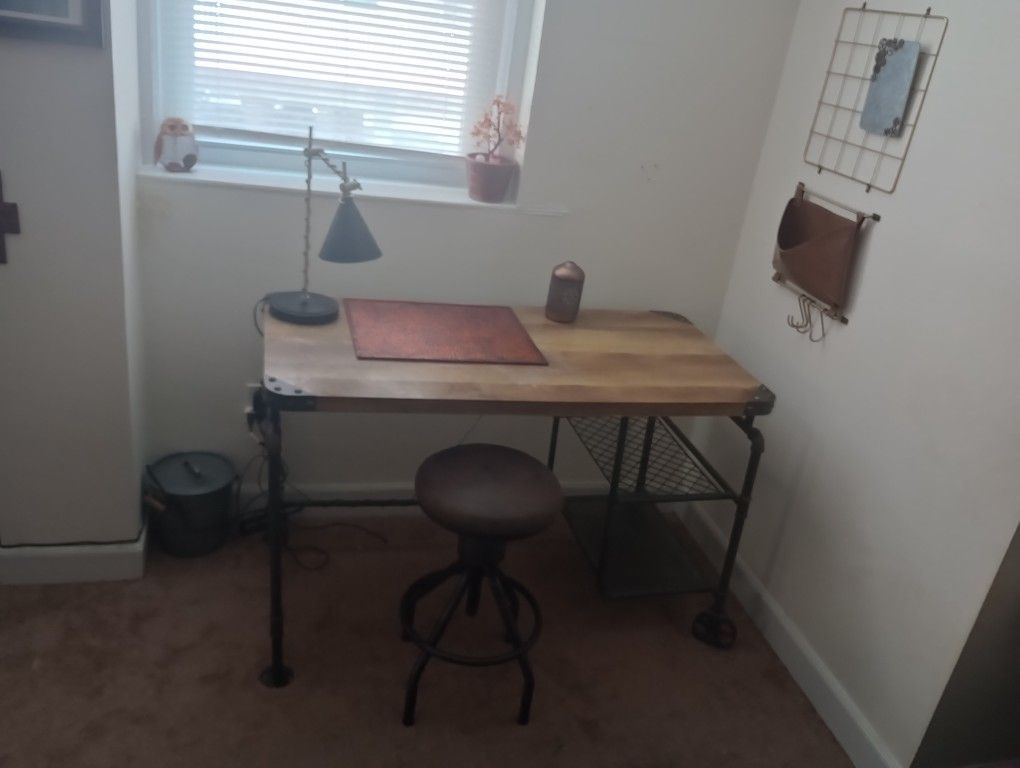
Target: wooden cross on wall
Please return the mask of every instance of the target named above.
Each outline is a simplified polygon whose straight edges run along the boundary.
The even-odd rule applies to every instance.
[[[12,234],[20,234],[20,227],[18,207],[17,204],[5,202],[3,198],[2,177],[0,175],[0,264],[7,263],[5,239],[5,235]]]

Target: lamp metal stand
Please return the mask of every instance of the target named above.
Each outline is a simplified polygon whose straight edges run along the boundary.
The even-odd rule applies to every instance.
[[[327,156],[324,150],[313,146],[313,130],[310,125],[308,133],[308,143],[304,151],[306,170],[305,217],[303,256],[303,280],[301,290],[269,293],[266,298],[270,314],[274,317],[287,322],[304,325],[328,324],[336,320],[339,314],[339,304],[334,298],[308,291],[309,277],[311,210],[311,188],[313,172],[313,158],[318,158],[341,179],[341,204],[351,198],[351,192],[361,188],[360,183],[348,177],[345,161],[338,168]]]

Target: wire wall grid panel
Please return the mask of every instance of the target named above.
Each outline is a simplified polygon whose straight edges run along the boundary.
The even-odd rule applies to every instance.
[[[927,14],[870,10],[866,3],[859,8],[845,8],[804,152],[804,160],[820,172],[824,170],[864,184],[867,192],[873,188],[891,194],[895,189],[916,128],[948,25],[948,17]],[[919,42],[920,54],[900,137],[866,133],[859,125],[879,43],[884,38],[898,38]]]

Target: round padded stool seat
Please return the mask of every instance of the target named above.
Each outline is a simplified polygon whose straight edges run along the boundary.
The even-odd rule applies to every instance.
[[[489,444],[465,444],[443,450],[427,458],[418,469],[415,481],[416,497],[424,512],[439,525],[459,535],[505,539],[520,539],[537,533],[548,527],[564,505],[562,490],[554,474],[533,456],[511,448]]]

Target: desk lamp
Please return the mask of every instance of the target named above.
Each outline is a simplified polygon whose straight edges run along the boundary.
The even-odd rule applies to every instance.
[[[361,188],[361,183],[348,177],[345,161],[338,168],[329,158],[323,149],[314,147],[312,127],[309,127],[307,147],[303,151],[306,169],[305,220],[303,258],[303,285],[300,291],[275,292],[268,294],[267,299],[270,315],[283,321],[305,325],[316,325],[331,323],[339,316],[338,302],[329,296],[308,292],[310,243],[312,165],[314,158],[318,158],[341,179],[340,188],[341,196],[338,208],[319,254],[321,260],[339,263],[355,263],[373,260],[381,257],[381,251],[356,206],[352,196],[353,191]]]

